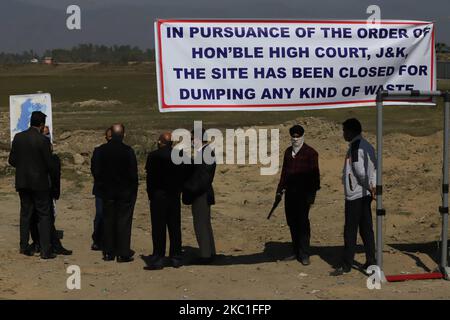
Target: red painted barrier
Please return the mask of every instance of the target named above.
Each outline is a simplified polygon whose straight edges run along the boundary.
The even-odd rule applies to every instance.
[[[396,282],[412,280],[417,280],[438,279],[443,279],[444,275],[442,273],[438,272],[433,272],[431,273],[416,274],[412,274],[396,275],[386,276],[386,280],[389,282]]]

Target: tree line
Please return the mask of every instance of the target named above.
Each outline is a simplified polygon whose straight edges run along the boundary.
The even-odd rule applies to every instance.
[[[81,44],[70,49],[60,49],[46,50],[41,56],[32,50],[21,52],[23,53],[0,53],[0,64],[22,64],[31,63],[32,59],[37,59],[41,63],[45,57],[51,57],[55,63],[84,63],[95,62],[103,64],[126,64],[129,62],[146,62],[155,60],[155,56],[154,49],[143,50],[137,46],[123,45],[115,45],[111,46],[88,44]]]
[[[31,63],[31,59],[36,59],[41,63],[45,57],[51,57],[57,63],[84,63],[95,62],[103,64],[126,64],[129,62],[147,62],[155,60],[155,54],[154,49],[149,49],[143,50],[136,46],[124,45],[115,45],[111,46],[88,44],[81,44],[70,49],[60,49],[46,50],[44,54],[40,55],[32,50],[26,51],[22,53],[8,53],[0,52],[0,64],[4,65],[13,64],[24,64]],[[435,47],[437,53],[450,53],[450,47],[444,43],[436,43]]]

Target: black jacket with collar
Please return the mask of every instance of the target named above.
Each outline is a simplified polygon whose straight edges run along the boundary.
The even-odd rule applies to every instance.
[[[17,190],[25,189],[35,191],[50,191],[50,181],[56,178],[56,168],[52,156],[50,141],[45,136],[41,134],[37,128],[31,127],[29,129],[20,133],[16,134],[13,140],[8,162],[11,165],[16,168],[15,185]]]
[[[146,179],[147,185],[147,190],[148,198],[151,200],[156,191],[163,191],[172,194],[178,195],[181,193],[186,175],[187,165],[182,163],[177,165],[172,160],[172,152],[173,148],[169,146],[165,146],[149,153],[147,159],[145,168],[147,175]],[[182,157],[182,150],[180,150],[180,154]]]
[[[97,164],[93,169],[94,180],[96,181],[99,195],[103,200],[114,200],[131,201],[137,195],[138,185],[138,174],[137,161],[134,150],[129,146],[125,144],[119,139],[114,138],[109,142],[98,147],[98,160]]]
[[[213,163],[209,163],[205,162],[205,153],[206,155],[210,154],[214,159],[215,154],[209,145],[205,145],[197,155],[198,156],[202,155],[202,159],[201,163],[197,164],[192,161],[190,165],[190,170],[189,177],[184,184],[183,191],[183,203],[188,205],[192,204],[193,200],[206,192],[208,204],[211,205],[215,204],[215,196],[213,186],[212,186],[214,178],[216,166],[215,158]]]

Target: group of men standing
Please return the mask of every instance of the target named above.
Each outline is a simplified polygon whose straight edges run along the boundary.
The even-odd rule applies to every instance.
[[[366,269],[371,265],[376,264],[375,253],[375,244],[371,208],[371,202],[375,197],[376,169],[376,162],[375,151],[368,141],[362,137],[362,127],[360,122],[354,117],[343,122],[343,137],[350,144],[345,159],[342,177],[342,182],[344,186],[345,198],[344,252],[340,261],[332,275],[339,275],[350,272],[352,268],[356,249],[358,228],[365,248],[366,261],[362,269]],[[296,259],[304,265],[310,265],[310,241],[311,233],[309,217],[310,206],[314,204],[316,193],[320,188],[320,176],[318,154],[313,148],[304,142],[305,134],[304,128],[298,124],[289,129],[291,140],[291,146],[287,148],[284,155],[282,171],[276,194],[276,202],[280,201],[283,194],[285,194],[285,212],[288,225],[291,233],[293,254],[287,260]]]
[[[151,215],[153,251],[145,269],[151,270],[162,269],[166,264],[166,232],[168,231],[170,240],[169,259],[172,266],[177,268],[183,265],[181,223],[181,194],[184,204],[192,205],[194,228],[199,245],[200,254],[195,263],[207,264],[212,262],[216,254],[211,219],[210,207],[214,202],[214,192],[212,186],[216,163],[208,164],[203,160],[199,162],[194,160],[205,152],[212,154],[205,136],[201,141],[191,140],[196,152],[192,155],[180,155],[187,158],[181,165],[176,165],[172,160],[173,147],[171,133],[167,132],[160,135],[157,143],[158,149],[148,154],[145,168],[146,172],[147,192]],[[96,206],[92,250],[102,250],[104,261],[128,262],[133,260],[134,253],[130,247],[132,217],[137,196],[138,184],[138,172],[136,156],[132,148],[123,143],[125,131],[123,124],[116,124],[106,130],[105,136],[106,142],[94,150],[91,162],[91,169],[94,179],[94,191]],[[182,149],[175,152],[183,153]]]
[[[213,183],[216,166],[214,152],[203,129],[200,141],[193,134],[191,143],[194,150],[192,154],[184,154],[182,149],[173,149],[171,132],[163,133],[158,140],[158,149],[149,153],[145,165],[148,198],[151,216],[153,251],[145,269],[162,269],[166,264],[166,229],[170,240],[169,258],[171,266],[179,268],[183,263],[181,224],[181,202],[191,206],[195,233],[199,247],[199,254],[194,264],[210,264],[216,256],[215,242],[211,222],[211,207],[215,202]],[[42,259],[52,259],[58,254],[72,254],[61,245],[54,226],[55,216],[54,200],[60,197],[60,162],[52,151],[51,140],[45,134],[45,113],[33,112],[28,130],[16,135],[13,140],[9,163],[16,168],[16,187],[21,201],[20,224],[20,252],[26,255],[32,255],[39,250]],[[113,124],[105,133],[106,142],[94,150],[91,162],[91,171],[94,178],[93,192],[96,206],[92,250],[102,250],[104,261],[133,262],[134,251],[130,247],[133,214],[138,192],[138,165],[134,150],[124,143],[125,129],[122,124]],[[376,162],[374,148],[361,136],[362,128],[358,119],[348,119],[343,124],[343,137],[350,144],[345,159],[342,180],[345,192],[344,252],[341,263],[333,273],[339,275],[351,271],[356,247],[358,227],[367,253],[365,267],[376,263],[371,210],[371,202],[375,197]],[[292,240],[293,255],[287,259],[296,259],[304,265],[309,265],[311,252],[310,245],[311,231],[309,217],[309,212],[320,186],[319,156],[317,152],[305,142],[305,130],[301,125],[290,127],[291,145],[285,151],[280,179],[276,194],[276,202],[285,194],[285,213]],[[181,164],[175,164],[172,159],[173,152],[179,152],[181,157],[188,158]],[[205,154],[212,156],[213,161],[205,161]],[[32,245],[28,244],[30,232],[34,241]]]
[[[160,269],[164,267],[166,244],[166,228],[168,231],[170,242],[169,256],[172,266],[177,268],[182,265],[181,205],[180,201],[182,196],[182,202],[187,205],[191,205],[192,210],[194,230],[199,247],[199,256],[190,263],[201,264],[212,263],[216,255],[213,231],[211,224],[211,212],[210,208],[215,202],[212,184],[214,179],[216,163],[206,163],[203,157],[206,153],[213,154],[203,130],[203,137],[200,142],[193,138],[191,142],[194,149],[191,155],[184,154],[182,149],[173,149],[171,133],[167,132],[160,136],[158,142],[158,149],[149,153],[146,164],[147,182],[147,192],[150,205],[152,228],[153,254],[146,269]],[[179,152],[181,157],[185,158],[182,164],[176,165],[172,160],[173,151]],[[195,160],[201,157],[200,161]]]

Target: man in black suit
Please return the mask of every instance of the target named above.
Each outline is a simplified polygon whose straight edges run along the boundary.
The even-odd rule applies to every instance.
[[[64,248],[58,235],[55,225],[56,211],[55,202],[60,199],[61,189],[61,185],[60,181],[61,177],[61,163],[60,159],[57,154],[53,153],[53,146],[51,143],[52,158],[53,163],[54,167],[54,175],[49,177],[50,181],[50,204],[52,224],[51,231],[51,243],[52,249],[55,254],[66,255],[71,255],[73,251]],[[33,251],[40,252],[39,236],[38,223],[38,218],[36,212],[33,213],[31,228],[30,231],[33,242],[31,246]],[[43,135],[51,142],[51,137],[48,126],[44,127]]]
[[[21,203],[20,220],[20,253],[30,256],[34,254],[30,248],[28,243],[30,232],[30,227],[33,211],[37,214],[41,250],[40,255],[42,259],[51,259],[56,257],[51,248],[51,231],[52,223],[50,201],[50,182],[49,177],[55,177],[55,171],[52,159],[50,142],[42,133],[45,126],[46,115],[39,111],[34,111],[31,116],[29,129],[15,135],[9,157],[9,164],[16,168],[15,186],[19,194]]]
[[[94,220],[94,230],[92,236],[93,243],[91,247],[92,250],[97,251],[102,250],[103,236],[103,203],[100,194],[98,186],[98,182],[94,178],[94,182],[92,194],[95,196],[95,206],[96,212]],[[99,147],[95,147],[91,160],[91,172],[93,176],[99,165],[98,160]],[[112,131],[110,126],[105,132],[105,136],[106,142],[110,142]]]
[[[106,143],[99,147],[98,155],[99,159],[99,166],[95,168],[94,174],[94,178],[98,183],[99,192],[103,202],[104,225],[103,246],[103,255],[105,261],[113,261],[117,258],[117,262],[128,262],[133,261],[133,256],[134,252],[130,249],[133,212],[137,194],[138,186],[138,175],[137,162],[134,150],[129,146],[123,143],[125,129],[122,124],[116,124],[112,126],[112,138],[110,142]]]
[[[192,134],[192,142],[194,149],[194,164],[190,165],[190,172],[189,176],[184,184],[183,191],[183,204],[192,205],[192,209],[194,228],[195,233],[199,247],[200,255],[193,263],[196,264],[211,264],[216,256],[215,242],[211,222],[211,205],[215,205],[215,200],[214,191],[212,185],[214,178],[216,166],[214,151],[209,144],[204,129],[202,129],[202,137],[199,139]]]
[[[153,251],[153,256],[148,266],[144,268],[149,270],[162,269],[164,266],[164,260],[166,248],[166,229],[168,230],[170,242],[169,256],[173,267],[177,268],[181,266],[182,245],[181,224],[181,211],[180,198],[183,180],[183,164],[178,165],[174,164],[171,157],[173,148],[172,149],[171,133],[167,132],[160,136],[158,142],[158,149],[148,154],[146,165],[147,179],[147,191],[150,205],[152,229]]]

